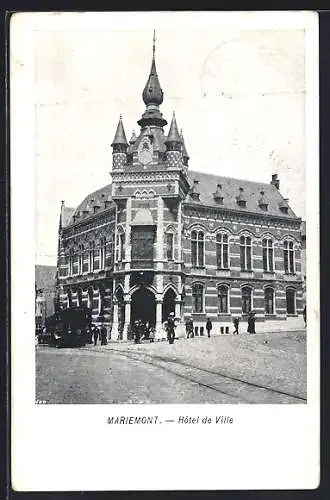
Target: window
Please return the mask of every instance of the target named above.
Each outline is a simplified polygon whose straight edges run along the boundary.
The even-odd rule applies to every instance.
[[[166,250],[167,260],[169,261],[174,260],[174,234],[172,233],[167,233],[166,236]]]
[[[101,238],[100,243],[100,269],[104,269],[105,267],[105,257],[106,243],[105,238]]]
[[[269,272],[274,272],[273,242],[271,239],[263,239],[262,243],[263,247],[263,267],[264,271]]]
[[[228,268],[228,235],[218,233],[216,237],[216,248],[217,268],[220,269],[224,269]]]
[[[192,295],[193,309],[193,313],[203,313],[204,306],[203,304],[204,292],[203,285],[201,284],[194,284],[192,288]]]
[[[285,273],[288,274],[294,274],[295,272],[295,262],[294,253],[293,242],[291,241],[286,240],[284,243],[284,265]]]
[[[229,292],[228,286],[224,285],[220,285],[218,289],[218,299],[219,309],[219,313],[224,314],[224,313],[228,313],[228,290]]]
[[[82,291],[83,290],[79,289],[77,291],[77,300],[79,308],[81,305],[82,307]]]
[[[296,313],[296,303],[295,305],[296,299],[295,301],[296,297],[295,289],[291,288],[287,288],[286,291],[286,302],[287,314],[292,314],[292,315]]]
[[[113,239],[113,235],[111,235],[109,240],[106,243],[106,267],[111,267],[113,263],[113,254],[114,250]]]
[[[93,272],[94,268],[94,260],[95,248],[95,244],[94,242],[90,242],[89,245],[89,272]]]
[[[265,290],[265,296],[264,294],[265,304],[265,313],[271,315],[275,314],[274,313],[274,289],[269,287],[268,286]]]
[[[136,226],[132,228],[131,236],[132,244],[132,251],[131,256],[132,260],[153,260],[153,248],[155,236],[154,226]]]
[[[93,288],[89,288],[88,291],[88,308],[92,309],[93,307]]]
[[[204,234],[202,231],[196,232],[198,231],[192,231],[191,236],[191,252],[192,266],[195,267],[203,267],[204,265]]]
[[[244,314],[248,314],[252,309],[252,290],[250,287],[246,286],[242,288],[242,313]]]
[[[73,268],[74,256],[74,252],[73,248],[70,248],[69,253],[69,274],[70,276],[73,275]]]
[[[252,268],[252,248],[251,237],[244,236],[240,236],[240,260],[241,270],[246,271],[250,271]]]
[[[84,251],[84,247],[85,246],[81,245],[79,247],[79,253],[78,270],[78,274],[82,274],[83,273],[83,269]]]

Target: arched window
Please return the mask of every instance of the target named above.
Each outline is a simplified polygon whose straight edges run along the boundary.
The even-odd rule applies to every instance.
[[[241,270],[244,271],[250,271],[252,268],[252,246],[251,237],[247,236],[241,236],[240,239],[240,260]]]
[[[94,263],[95,249],[95,245],[94,241],[93,241],[89,243],[89,272],[93,272],[94,270]]]
[[[263,249],[263,268],[265,272],[273,272],[274,270],[274,258],[273,245],[273,241],[270,239],[263,239],[262,243]]]
[[[72,294],[71,290],[68,290],[67,295],[67,307],[72,307]]]
[[[248,314],[252,309],[252,288],[248,286],[244,286],[242,289],[242,313],[244,314]]]
[[[83,245],[79,245],[79,254],[78,259],[79,257],[78,264],[78,274],[82,274],[83,273],[83,269],[84,251],[84,247]]]
[[[203,267],[204,265],[204,233],[201,231],[192,231],[191,236],[191,256],[192,266],[195,267]]]
[[[170,232],[166,233],[166,252],[167,260],[170,261],[174,260],[174,233]]]
[[[218,233],[216,236],[216,248],[217,268],[220,269],[226,269],[229,267],[228,264],[228,235],[226,234]]]
[[[124,259],[125,255],[124,251],[125,247],[125,233],[122,232],[117,234],[117,244],[116,253],[117,251],[116,260],[117,262],[121,262]]]
[[[204,307],[204,288],[202,284],[197,284],[192,285],[192,299],[193,313],[203,313]]]
[[[294,288],[287,288],[286,291],[286,302],[287,314],[291,315],[296,314],[296,292]]]
[[[294,249],[293,242],[285,239],[284,244],[284,265],[285,273],[288,274],[294,274],[295,272],[295,254]]]
[[[274,289],[270,287],[266,287],[264,292],[265,310],[265,314],[272,315],[274,314]]]
[[[70,276],[73,275],[73,271],[74,257],[74,252],[73,248],[70,248],[69,253],[69,274]]]
[[[105,263],[106,247],[106,241],[104,237],[100,239],[100,268],[102,271],[105,267]]]
[[[218,310],[220,314],[223,314],[228,313],[228,301],[229,287],[225,285],[220,285],[218,288],[218,302],[219,308]]]

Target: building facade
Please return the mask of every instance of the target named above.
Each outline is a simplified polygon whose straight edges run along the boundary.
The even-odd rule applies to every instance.
[[[52,315],[55,309],[55,292],[56,274],[57,270],[56,266],[36,265],[35,268],[35,317],[37,326],[44,326],[46,317]]]
[[[166,336],[162,324],[172,310],[180,321],[178,329],[182,334],[185,318],[192,316],[197,334],[203,334],[207,316],[213,321],[213,333],[226,332],[236,316],[244,322],[249,311],[255,310],[258,330],[290,329],[298,325],[303,308],[301,265],[301,219],[297,217],[279,191],[279,180],[275,173],[269,183],[259,183],[190,171],[188,155],[182,132],[178,128],[174,113],[167,134],[163,131],[167,123],[160,110],[163,95],[156,69],[154,46],[151,70],[142,95],[146,108],[138,123],[141,132],[127,141],[121,116],[112,145],[112,183],[86,197],[76,209],[69,209],[62,203],[59,229],[57,290],[60,306],[85,305],[92,309],[94,322],[104,322],[114,338],[129,338],[132,321],[140,317],[155,326],[156,337],[160,338]]]

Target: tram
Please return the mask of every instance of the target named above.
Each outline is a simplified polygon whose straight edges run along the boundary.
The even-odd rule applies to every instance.
[[[45,324],[46,330],[46,334],[42,336],[47,338],[46,344],[47,343],[52,346],[61,347],[78,347],[83,346],[90,342],[92,318],[91,310],[86,307],[71,307],[58,311],[46,319]],[[41,343],[46,343],[41,340]]]

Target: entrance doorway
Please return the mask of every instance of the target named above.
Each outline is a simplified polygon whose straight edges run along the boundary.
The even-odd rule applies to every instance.
[[[173,289],[169,288],[165,294],[164,297],[163,301],[162,314],[162,322],[166,321],[168,319],[169,315],[171,312],[175,313],[175,302],[176,294]]]
[[[156,322],[156,303],[154,294],[149,290],[143,287],[138,289],[132,294],[131,303],[131,321],[133,324],[135,320],[141,319],[144,323],[149,322],[149,326],[150,325],[154,327]]]

